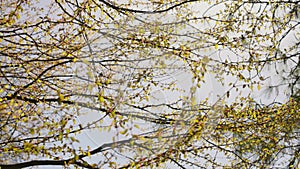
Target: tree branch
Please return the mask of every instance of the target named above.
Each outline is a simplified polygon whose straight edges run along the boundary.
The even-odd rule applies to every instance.
[[[159,13],[163,13],[175,8],[182,5],[190,2],[195,2],[199,0],[190,0],[184,1],[180,3],[174,5],[168,8],[162,10],[154,11],[148,11],[133,9],[119,7],[108,2],[104,0],[99,0],[99,1],[112,8],[118,11],[126,11],[136,13],[153,14]]]

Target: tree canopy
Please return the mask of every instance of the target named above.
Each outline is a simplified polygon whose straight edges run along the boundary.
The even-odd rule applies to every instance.
[[[0,9],[0,168],[21,168],[51,165],[80,168],[161,168],[165,167],[180,168],[271,168],[279,167],[299,168],[300,148],[299,76],[300,40],[300,0],[267,1],[219,0],[214,1],[200,0],[57,0],[48,1],[2,0]],[[213,93],[206,92],[208,87],[212,88]]]

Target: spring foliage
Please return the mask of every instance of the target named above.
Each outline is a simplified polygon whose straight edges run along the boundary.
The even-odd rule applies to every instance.
[[[2,0],[0,6],[0,140],[0,168],[17,168],[50,165],[65,167],[71,166],[81,168],[159,168],[166,166],[181,168],[248,168],[299,167],[300,146],[299,142],[300,114],[299,109],[300,5],[300,1],[247,1],[235,0],[231,1],[181,0],[111,0],[84,0],[78,1],[60,0],[46,1]],[[197,92],[204,89],[208,76],[224,86],[224,91],[215,99]],[[185,85],[192,84],[188,91],[179,85],[178,74],[185,74]],[[163,98],[159,98],[159,93],[165,93]],[[88,135],[96,136],[89,139]],[[264,100],[269,97],[270,102]]]

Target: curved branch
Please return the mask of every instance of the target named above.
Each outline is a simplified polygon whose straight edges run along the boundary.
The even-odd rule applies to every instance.
[[[99,1],[112,8],[118,11],[126,11],[136,13],[153,14],[162,13],[166,12],[177,7],[190,2],[195,2],[199,0],[190,0],[184,1],[180,3],[174,5],[168,8],[162,10],[154,11],[148,11],[133,9],[119,7],[114,5],[110,3],[105,1],[106,0],[99,0]]]
[[[57,161],[53,160],[32,160],[34,161],[30,161],[16,164],[0,164],[0,168],[5,169],[18,169],[27,167],[43,165],[45,166],[46,165],[58,165],[62,166],[67,164],[70,161],[66,160],[61,160]]]

